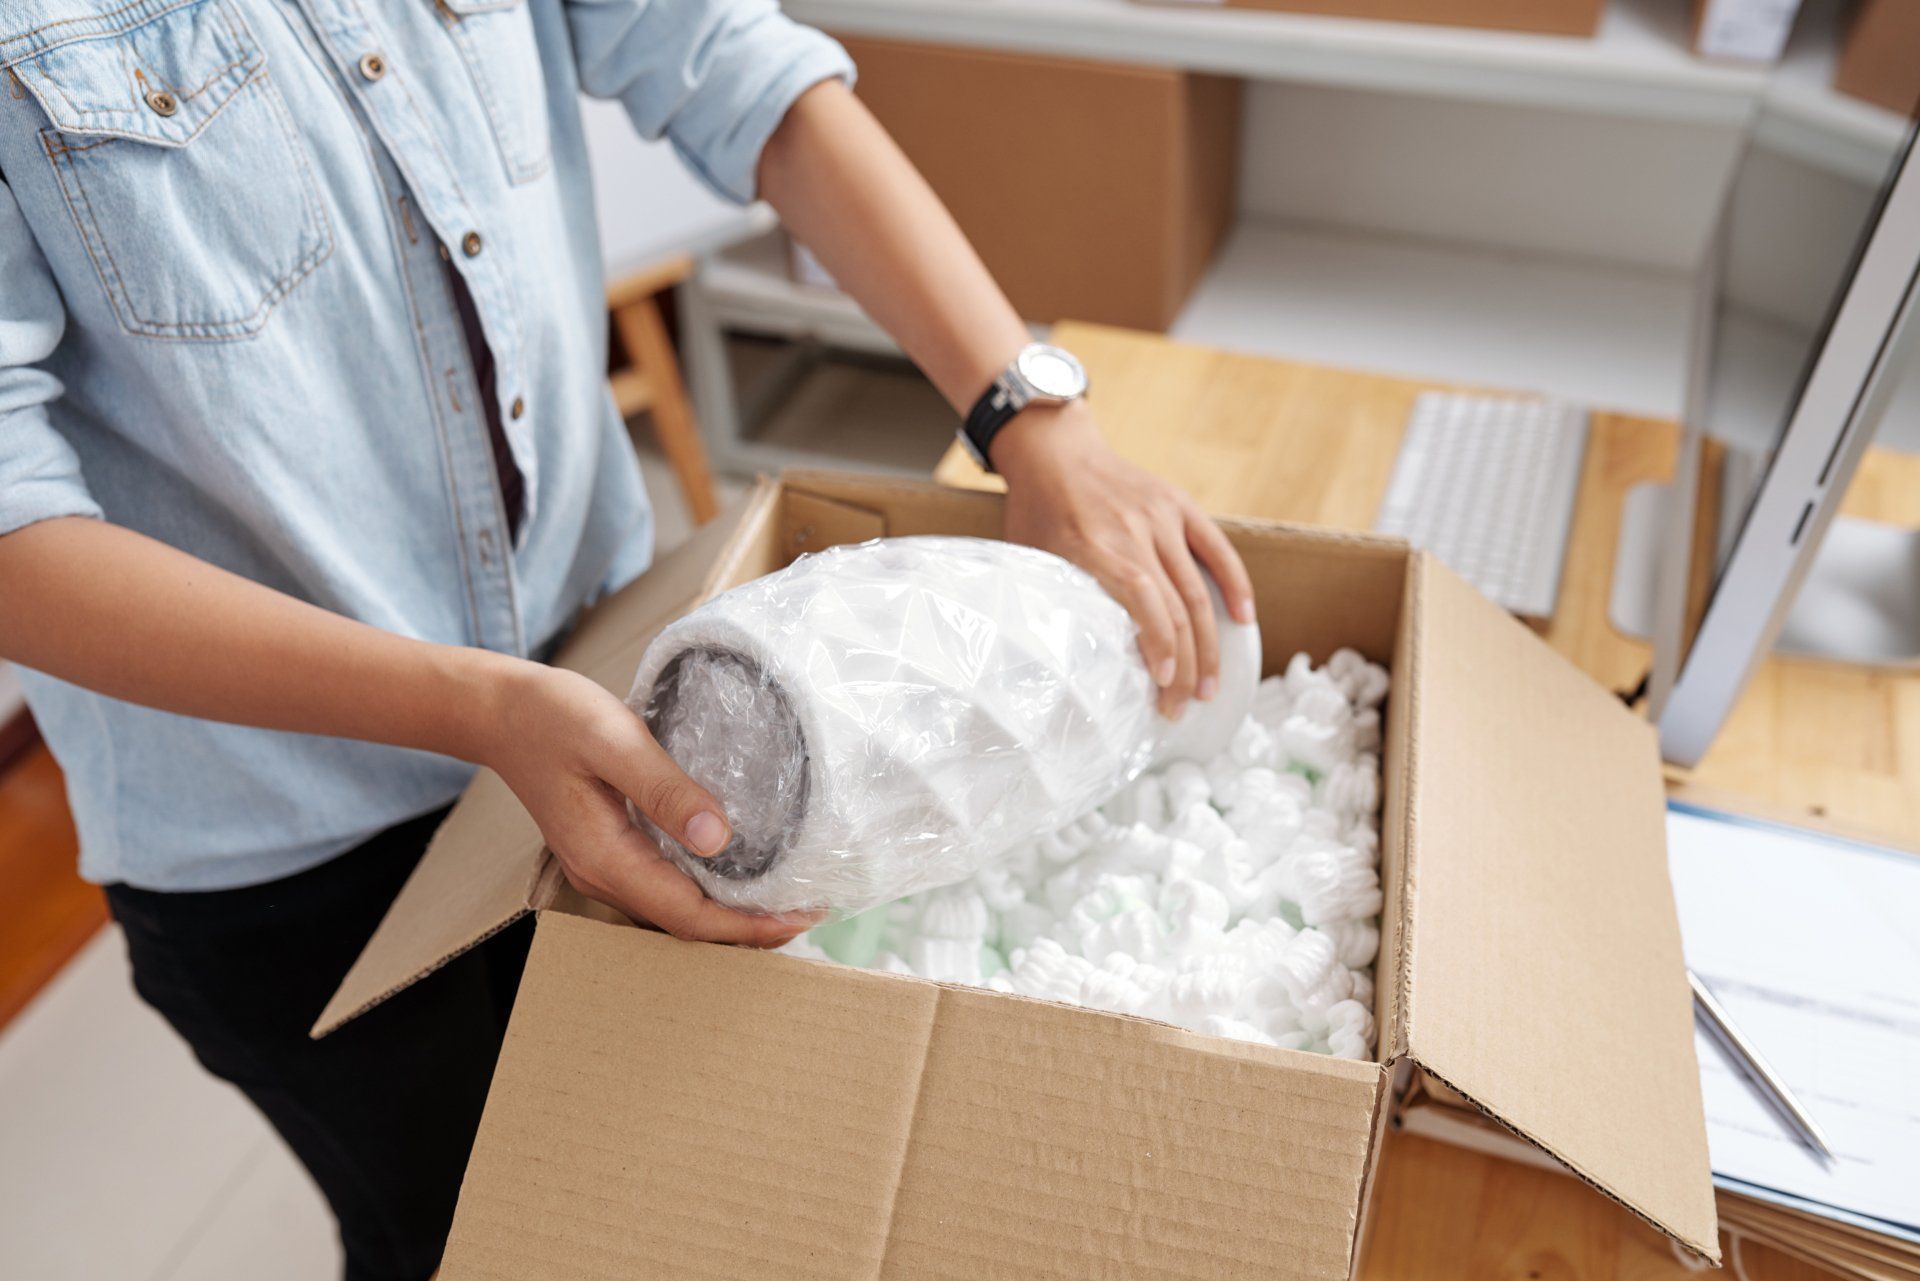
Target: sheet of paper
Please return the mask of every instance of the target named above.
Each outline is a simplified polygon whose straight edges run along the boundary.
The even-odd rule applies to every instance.
[[[1813,833],[1675,805],[1668,816],[1670,863],[1687,958],[1740,1028],[1785,1079],[1834,1144],[1840,1160],[1827,1168],[1791,1135],[1714,1042],[1701,1033],[1697,1045],[1715,1175],[1912,1229],[1920,1228],[1920,857],[1859,845]]]

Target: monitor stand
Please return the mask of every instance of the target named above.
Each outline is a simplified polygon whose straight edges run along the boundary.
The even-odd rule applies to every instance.
[[[1839,515],[1832,522],[1774,646],[1775,653],[1873,665],[1910,666],[1920,663],[1920,530]],[[1624,503],[1609,604],[1610,621],[1617,630],[1641,640],[1653,635],[1659,564],[1670,549],[1666,546],[1668,485],[1648,482],[1631,488]],[[1716,559],[1723,558],[1738,530],[1758,470],[1753,456],[1728,449],[1722,481],[1722,505]]]

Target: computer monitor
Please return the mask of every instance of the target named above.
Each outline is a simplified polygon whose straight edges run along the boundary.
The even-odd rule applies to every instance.
[[[1920,168],[1910,123],[1886,112],[1881,133],[1885,173],[1872,183],[1871,158],[1850,157],[1857,195],[1849,212],[1846,183],[1813,199],[1815,213],[1782,215],[1796,200],[1778,155],[1804,102],[1762,99],[1699,278],[1681,450],[1659,521],[1663,531],[1651,629],[1656,651],[1647,691],[1667,761],[1695,765],[1710,745],[1759,663],[1777,647],[1848,661],[1895,664],[1920,663],[1920,531],[1835,517],[1860,461],[1900,387],[1902,427],[1920,435],[1920,376],[1909,375],[1917,333],[1914,296],[1920,273]]]

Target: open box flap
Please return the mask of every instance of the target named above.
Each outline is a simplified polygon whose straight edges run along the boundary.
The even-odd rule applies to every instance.
[[[1665,851],[1664,799],[1654,731],[1607,693],[1430,556],[1417,555],[1408,575],[1405,650],[1393,697],[1411,696],[1400,818],[1406,859],[1400,915],[1405,924],[1392,1030],[1394,1054],[1410,1058],[1499,1122],[1690,1249],[1717,1260],[1718,1240],[1689,994]]]
[[[596,1281],[615,1276],[729,1277],[729,1281],[954,1276],[1347,1277],[1386,1076],[1382,1067],[1207,1037],[1159,1024],[1015,997],[662,936],[543,912],[467,1171],[442,1270],[447,1281]]]
[[[537,907],[552,888],[544,842],[532,818],[500,778],[483,769],[455,805],[374,934],[314,1025],[313,1035],[322,1036],[433,971]],[[719,559],[736,530],[751,521],[767,519],[776,497],[772,482],[763,482],[748,497],[659,560],[644,575],[591,610],[555,656],[555,665],[581,672],[624,699],[645,646],[661,628],[707,595],[712,582],[728,568]]]

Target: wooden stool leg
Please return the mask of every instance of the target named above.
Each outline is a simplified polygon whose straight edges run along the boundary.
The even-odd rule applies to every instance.
[[[630,361],[643,374],[651,393],[650,409],[658,439],[675,472],[695,523],[704,524],[717,514],[718,506],[706,452],[679,371],[676,354],[667,333],[656,296],[647,296],[620,305],[613,310],[615,326]]]

